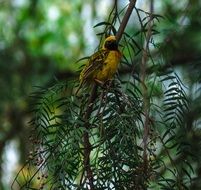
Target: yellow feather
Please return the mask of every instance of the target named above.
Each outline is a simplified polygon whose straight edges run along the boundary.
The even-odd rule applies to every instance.
[[[92,83],[96,80],[97,80],[104,83],[108,80],[111,80],[116,72],[121,58],[121,54],[118,48],[115,36],[110,36],[105,39],[105,40],[102,48],[91,56],[85,66],[83,70],[81,71],[79,79],[80,79],[80,84],[76,93],[77,94],[79,90],[82,86],[84,84],[88,84]]]

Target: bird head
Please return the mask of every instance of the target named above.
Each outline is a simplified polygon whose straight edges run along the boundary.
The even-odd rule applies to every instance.
[[[116,37],[114,36],[110,36],[106,38],[103,45],[103,49],[110,50],[118,50],[118,44],[116,40]]]

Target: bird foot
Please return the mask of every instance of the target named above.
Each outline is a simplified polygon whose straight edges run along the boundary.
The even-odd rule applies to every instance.
[[[94,79],[97,84],[101,86],[101,88],[106,89],[110,88],[111,84],[112,84],[112,80],[108,80],[104,82],[101,81],[97,79]]]
[[[98,85],[103,86],[104,86],[104,82],[101,81],[97,79],[94,79],[94,80]]]

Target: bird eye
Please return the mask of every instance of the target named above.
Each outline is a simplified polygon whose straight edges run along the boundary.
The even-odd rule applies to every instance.
[[[105,44],[106,47],[108,47],[111,42],[110,41],[106,41]]]
[[[106,41],[104,46],[106,46],[104,47],[110,50],[116,50],[118,47],[116,40],[112,40],[110,41]]]

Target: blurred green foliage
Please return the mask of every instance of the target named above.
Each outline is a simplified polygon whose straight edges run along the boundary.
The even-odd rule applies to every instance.
[[[91,11],[95,2],[89,1],[84,2],[80,0],[70,1],[65,1],[57,0],[53,2],[49,0],[45,1],[33,0],[4,0],[0,2],[0,77],[1,75],[0,84],[1,88],[0,95],[0,160],[2,161],[0,165],[0,179],[4,173],[2,170],[2,164],[5,164],[6,160],[2,160],[2,156],[5,150],[5,145],[15,138],[19,144],[20,162],[24,163],[29,147],[27,143],[29,129],[26,124],[29,119],[28,107],[29,107],[29,94],[34,91],[34,86],[49,86],[56,78],[67,80],[78,75],[74,72],[80,67],[75,62],[87,52],[92,51],[89,47],[93,41],[88,42],[85,36],[90,39],[92,37],[86,35],[85,26],[88,18],[92,22],[96,15],[89,15],[86,19],[86,11]],[[0,189],[4,189],[1,181],[0,183]]]

